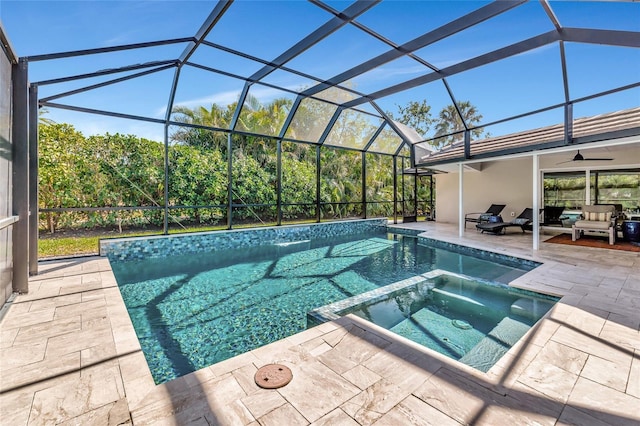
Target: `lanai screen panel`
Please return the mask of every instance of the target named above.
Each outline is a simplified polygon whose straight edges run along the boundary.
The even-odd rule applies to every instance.
[[[331,14],[309,2],[303,1],[235,1],[206,37],[207,42],[214,43],[267,61],[271,61],[285,51],[289,49],[297,42],[332,18]],[[255,22],[254,17],[260,17],[260,25],[248,24]],[[214,2],[209,2],[211,8]]]
[[[453,104],[453,100],[442,80],[437,80],[426,84],[406,90],[396,94],[384,97],[375,102],[384,110],[392,114],[395,121],[404,119],[403,118],[398,106],[408,107],[412,102],[424,107],[428,110],[424,122],[421,117],[415,116],[416,120],[406,123],[422,135],[421,139],[429,139],[435,137],[439,130],[438,123],[438,119],[443,111],[446,111]]]
[[[569,92],[572,99],[578,99],[626,85],[638,83],[640,79],[640,49],[635,48],[582,43],[565,43],[569,86]],[[576,116],[578,117],[613,111],[638,106],[640,100],[637,96],[637,92],[628,91],[624,99],[620,99],[612,105],[609,100],[606,104],[612,108],[607,111],[600,110],[584,111],[584,115]],[[607,61],[600,61],[596,59],[605,55],[611,59]]]
[[[202,67],[206,70],[220,72],[243,79],[247,78],[263,67],[263,64],[253,59],[240,55],[240,52],[232,52],[205,44],[201,44],[198,48],[190,57],[188,63],[193,65]]]
[[[638,17],[639,12],[638,5],[631,2],[608,2],[605,10],[596,2],[581,2],[578,8],[570,2],[553,2],[552,5],[554,12],[561,24],[566,27],[579,28],[589,28],[605,30],[634,31],[640,31],[640,21]]]
[[[373,136],[382,123],[382,119],[370,115],[347,109],[342,111],[338,119],[332,128],[325,142],[326,145],[330,145],[354,149],[363,150],[373,137]]]
[[[305,98],[296,111],[291,123],[286,132],[285,137],[289,139],[317,143],[320,139],[330,121],[337,109],[336,105],[310,98]]]
[[[383,37],[399,45],[403,44],[432,31],[452,21],[470,13],[488,2],[460,1],[443,2],[433,1],[410,1],[403,4],[395,1],[383,1],[370,11],[357,18],[357,22],[366,26]]]
[[[399,150],[400,146],[403,142],[402,138],[391,128],[387,124],[366,151],[374,153],[395,154]]]
[[[324,81],[348,69],[389,50],[389,47],[382,42],[369,36],[352,25],[345,25],[340,28],[286,64],[288,68],[296,69],[306,74],[316,76]]]
[[[250,88],[247,96],[242,106],[235,129],[240,131],[269,136],[278,136],[291,110],[295,97],[292,93],[257,84],[253,84]]]
[[[514,7],[494,17],[467,28],[417,51],[417,56],[431,63],[439,69],[445,69],[453,65],[458,64],[510,45],[555,29],[539,2],[530,2],[517,6],[513,3]]]
[[[177,122],[206,126],[219,129],[230,129],[232,119],[236,109],[238,100],[244,85],[244,80],[223,74],[212,72],[194,66],[184,65],[181,70],[181,77],[177,84],[171,119]]]

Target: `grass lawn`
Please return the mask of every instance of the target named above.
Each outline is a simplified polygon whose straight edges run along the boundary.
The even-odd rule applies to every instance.
[[[118,238],[139,236],[162,235],[162,232],[157,230],[150,230],[144,231],[138,230],[136,231],[123,231],[122,233],[104,232],[95,231],[90,233],[86,232],[71,235],[63,234],[59,236],[47,236],[38,240],[38,257],[41,259],[52,257],[99,254],[99,240],[107,238]],[[207,227],[191,227],[179,230],[181,233],[186,232],[198,232],[227,229],[225,226],[211,226]],[[170,233],[177,233],[177,231],[170,231]]]
[[[83,255],[99,254],[99,240],[109,238],[118,238],[139,236],[162,235],[162,231],[157,229],[152,230],[127,230],[120,233],[112,231],[103,230],[87,231],[75,231],[61,232],[53,235],[44,233],[41,233],[38,243],[38,255],[39,259],[44,259],[54,257],[63,257]],[[218,225],[216,226],[194,226],[177,229],[170,229],[169,234],[225,230],[227,225]],[[241,224],[234,225],[234,229],[238,229],[259,226],[254,223]],[[316,221],[310,220],[302,220],[294,223],[289,221],[287,224],[294,224],[311,223]],[[258,224],[261,226],[275,226],[276,222]]]

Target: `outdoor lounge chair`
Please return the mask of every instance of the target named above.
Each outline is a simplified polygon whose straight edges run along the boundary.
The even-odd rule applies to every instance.
[[[498,216],[507,205],[501,204],[492,204],[486,212],[473,213],[469,213],[465,214],[465,229],[467,222],[480,223],[488,223],[490,217],[494,216]]]
[[[606,232],[609,236],[609,244],[612,245],[615,243],[616,233],[616,220],[615,215],[616,209],[614,205],[584,205],[582,208],[582,215],[580,220],[576,221],[572,227],[572,241],[575,241],[581,237],[585,231],[598,232]]]
[[[487,232],[491,232],[495,234],[506,233],[506,228],[514,226],[517,226],[521,228],[523,233],[527,230],[531,230],[531,224],[533,220],[533,209],[529,208],[525,208],[516,218],[509,222],[500,222],[478,223],[476,226],[477,229],[482,231],[482,233]]]

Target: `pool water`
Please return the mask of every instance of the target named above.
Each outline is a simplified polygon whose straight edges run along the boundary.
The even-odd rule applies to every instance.
[[[310,240],[165,258],[127,261],[112,261],[112,268],[155,382],[162,383],[307,329],[306,313],[316,308],[436,269],[440,269],[496,282],[506,283],[532,269],[532,265],[507,261],[503,264],[421,244],[415,236],[384,233],[354,235],[337,238]]]
[[[371,299],[336,311],[338,315],[354,314],[413,341],[484,372],[488,371],[514,344],[519,341],[534,324],[557,302],[558,298],[453,274],[444,273],[435,277],[414,283],[381,296],[378,292],[371,292]],[[340,304],[350,304],[346,301]]]

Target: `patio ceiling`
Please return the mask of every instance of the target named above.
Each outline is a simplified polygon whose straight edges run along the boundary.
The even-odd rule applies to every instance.
[[[28,52],[20,60],[28,64],[31,84],[38,89],[39,104],[49,110],[96,114],[119,120],[134,120],[157,127],[182,125],[171,112],[177,107],[221,105],[221,92],[237,104],[228,126],[202,125],[208,129],[395,155],[405,146],[419,145],[418,165],[469,159],[476,154],[490,157],[512,152],[501,146],[507,133],[555,125],[554,145],[580,143],[577,118],[635,108],[640,100],[640,75],[628,69],[640,66],[640,18],[640,3],[602,3],[605,13],[595,13],[590,4],[512,1],[480,2],[419,2],[381,1],[331,2],[312,0],[308,2],[278,2],[218,1],[190,3],[189,12],[175,10],[176,16],[158,16],[157,40],[149,40],[146,33],[135,43],[102,47],[84,46],[81,39],[71,38],[54,53]],[[421,134],[393,119],[397,107],[426,99],[434,115],[448,107],[458,126],[444,131],[433,126]],[[242,118],[276,99],[283,100],[277,126],[248,122]],[[190,32],[180,31],[181,25],[171,25],[172,20],[197,21],[196,15],[208,17]],[[269,17],[268,29],[245,26],[249,16]],[[517,149],[533,150],[548,146],[550,139],[534,139]],[[478,108],[477,120],[468,120],[465,101]],[[470,148],[475,138],[491,148],[475,153]],[[425,150],[444,143],[446,149],[430,157]],[[358,128],[347,139],[338,132],[345,128]],[[74,75],[64,72],[72,60]],[[600,63],[605,56],[620,63]],[[537,65],[550,58],[553,67]],[[630,134],[640,134],[636,121]],[[287,25],[294,20],[305,25]],[[154,1],[144,7],[155,8]]]

